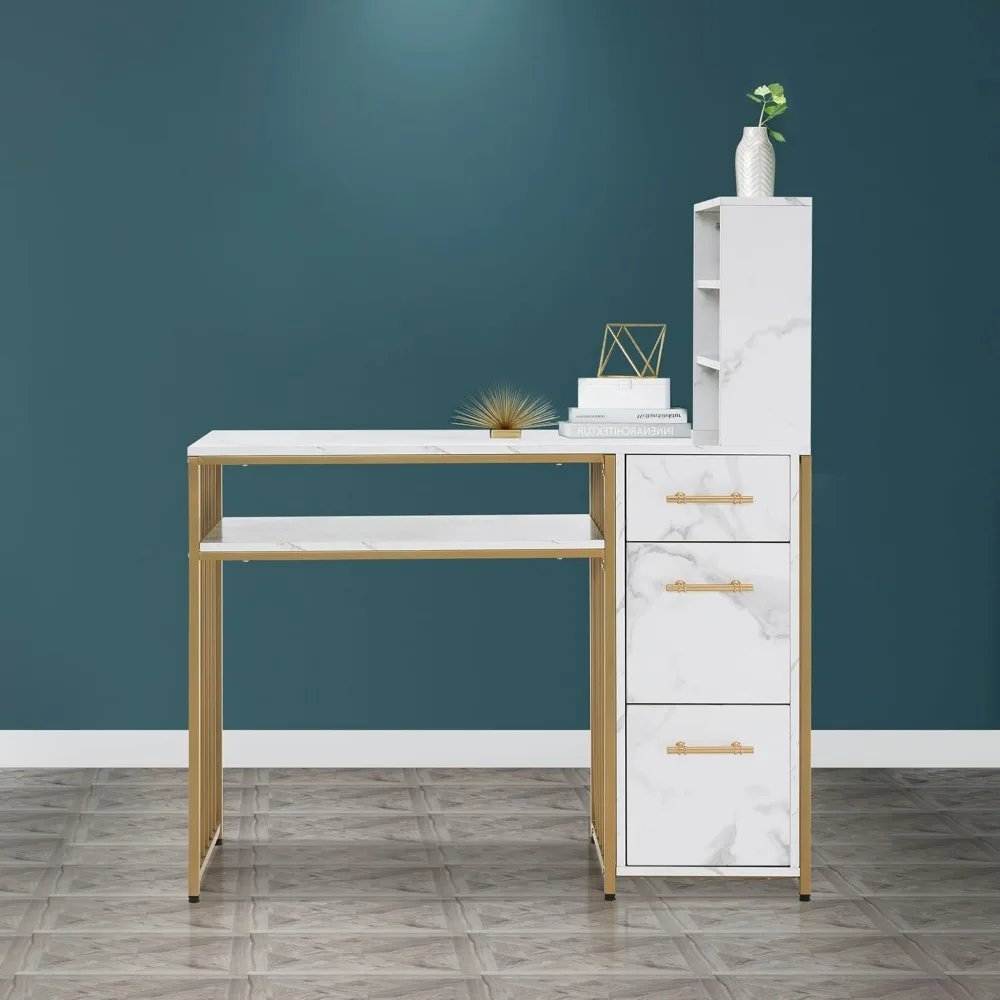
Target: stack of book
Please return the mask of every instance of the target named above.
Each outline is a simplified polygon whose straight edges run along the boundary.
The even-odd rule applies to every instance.
[[[578,438],[691,438],[691,427],[686,410],[670,407],[670,380],[666,378],[641,378],[601,376],[594,378],[579,378],[578,383],[578,406],[569,408],[569,420],[559,422],[559,433],[564,436]]]

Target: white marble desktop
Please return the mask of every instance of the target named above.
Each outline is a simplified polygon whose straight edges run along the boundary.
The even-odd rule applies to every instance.
[[[495,551],[514,550],[550,551],[575,550],[604,551],[604,541],[588,514],[546,514],[539,515],[334,516],[328,517],[226,517],[201,542],[201,551],[207,553],[269,553],[287,551],[320,552],[357,552],[374,551],[399,552],[485,550]]]
[[[561,436],[558,431],[549,429],[526,431],[521,438],[490,438],[488,430],[443,429],[331,430],[213,430],[191,444],[187,451],[188,457],[265,458],[340,456],[481,455],[621,454],[627,453],[669,454],[673,453],[792,454],[773,447],[718,447],[716,434],[697,434],[691,439],[574,439]]]

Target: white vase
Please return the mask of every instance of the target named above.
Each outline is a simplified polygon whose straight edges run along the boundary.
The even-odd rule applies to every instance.
[[[737,197],[774,197],[775,155],[766,127],[744,127],[742,138],[736,149],[735,165]]]

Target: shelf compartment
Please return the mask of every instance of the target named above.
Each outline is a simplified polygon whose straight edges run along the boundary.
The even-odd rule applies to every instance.
[[[523,515],[338,516],[304,517],[225,517],[201,540],[200,553],[206,558],[251,560],[266,559],[477,558],[595,558],[604,553],[604,540],[589,514],[537,514]]]
[[[720,360],[709,357],[708,356],[696,356],[696,362],[699,366],[717,371],[720,371]]]

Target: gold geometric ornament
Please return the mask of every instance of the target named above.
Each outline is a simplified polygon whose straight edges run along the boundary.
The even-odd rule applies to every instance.
[[[666,325],[661,323],[608,323],[605,328],[599,365],[597,373],[598,377],[622,377],[657,378],[665,340]],[[606,372],[609,362],[619,352],[624,356],[631,370],[623,375],[617,375]],[[652,345],[647,351],[641,347],[633,331],[656,331]],[[637,335],[646,341],[652,335],[647,332]]]

